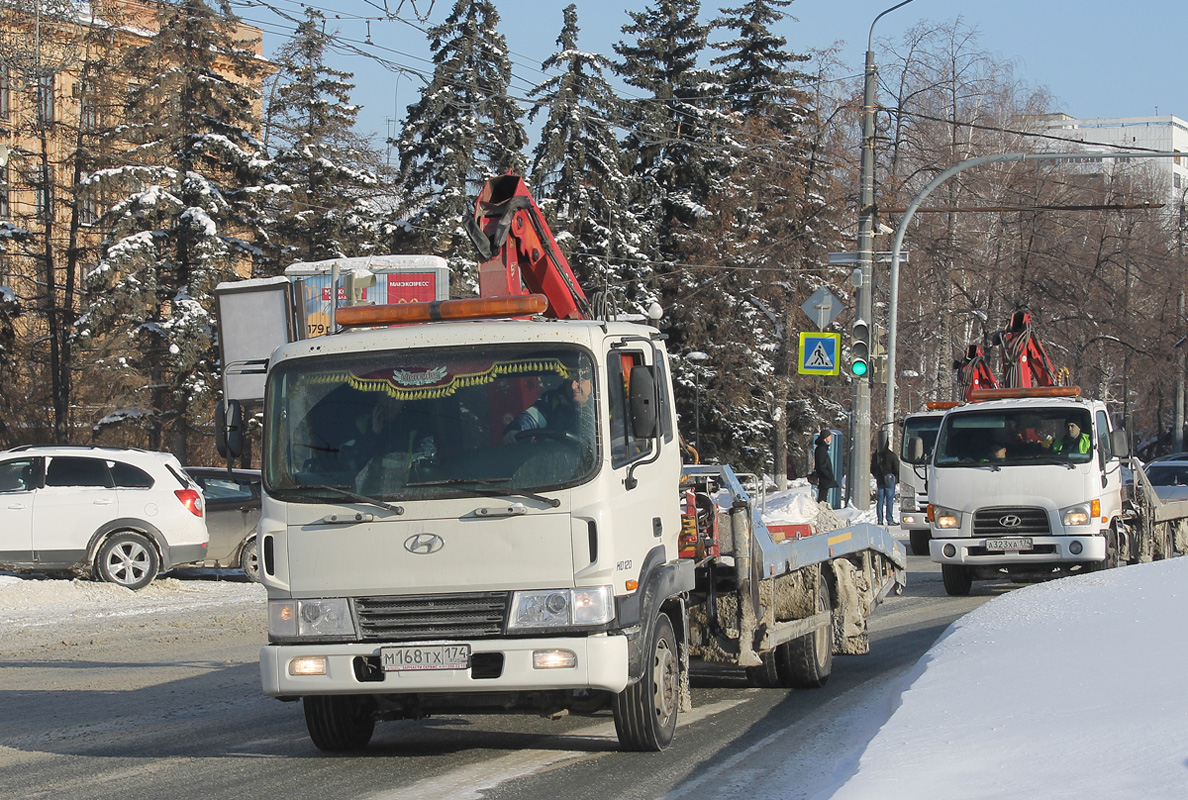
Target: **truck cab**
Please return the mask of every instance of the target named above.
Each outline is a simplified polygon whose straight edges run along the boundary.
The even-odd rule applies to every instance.
[[[267,383],[263,477],[266,493],[259,527],[261,576],[269,597],[269,643],[260,654],[264,692],[282,699],[304,698],[309,735],[324,750],[356,749],[370,739],[373,721],[468,710],[557,714],[614,707],[628,749],[658,749],[670,740],[676,717],[680,613],[665,614],[664,605],[693,586],[693,564],[678,557],[680,460],[666,357],[658,331],[626,322],[507,320],[425,323],[356,331],[285,345],[273,355]]]
[[[930,459],[945,410],[933,408],[930,402],[930,410],[909,414],[904,418],[900,452],[899,499],[899,517],[900,527],[908,532],[912,555],[923,556],[929,554],[930,526],[927,517],[928,497],[926,475],[926,466]],[[912,453],[910,445],[917,439],[922,447],[918,453]]]
[[[1015,397],[968,403],[950,410],[941,422],[928,470],[930,557],[941,564],[946,591],[953,595],[968,594],[972,580],[1008,577],[1024,580],[1104,567],[1117,558],[1118,534],[1122,513],[1123,461],[1115,450],[1114,427],[1104,403],[1075,396]]]

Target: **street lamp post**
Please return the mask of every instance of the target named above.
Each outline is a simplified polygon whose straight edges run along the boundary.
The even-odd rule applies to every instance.
[[[874,203],[876,102],[876,71],[873,48],[874,25],[885,15],[913,1],[904,0],[878,14],[871,24],[865,61],[859,213],[858,255],[861,284],[857,291],[856,320],[864,321],[873,335],[873,239],[875,208]],[[871,375],[869,371],[863,375],[854,376],[855,382],[853,398],[854,429],[849,474],[849,481],[851,500],[859,510],[869,509],[868,468],[870,457],[871,396]]]

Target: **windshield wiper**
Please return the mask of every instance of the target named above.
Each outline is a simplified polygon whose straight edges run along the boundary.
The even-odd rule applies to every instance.
[[[554,508],[559,507],[561,503],[560,499],[547,497],[524,490],[518,489],[510,489],[505,491],[505,487],[500,487],[500,483],[509,482],[510,478],[489,479],[471,478],[456,478],[428,481],[407,483],[406,487],[453,486],[473,485],[485,487],[486,491],[478,491],[474,493],[484,496],[492,497],[501,496],[521,496],[545,503]]]
[[[376,498],[360,494],[341,486],[320,484],[320,485],[302,484],[293,488],[302,489],[323,490],[357,502],[372,505],[392,512],[401,516],[405,510],[401,507],[392,505]]]

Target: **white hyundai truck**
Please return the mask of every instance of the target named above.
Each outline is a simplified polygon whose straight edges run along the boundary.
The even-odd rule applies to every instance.
[[[944,587],[950,595],[968,595],[973,580],[990,579],[1032,580],[1116,566],[1123,562],[1169,557],[1187,512],[1184,503],[1160,504],[1138,464],[1133,464],[1134,487],[1126,486],[1124,465],[1130,461],[1124,432],[1117,430],[1104,403],[1082,397],[1076,387],[975,391],[975,401],[958,405],[943,416],[928,469],[928,494],[932,560],[941,564]],[[910,445],[917,454],[923,447],[918,438]]]
[[[627,750],[661,750],[674,736],[678,711],[690,707],[689,662],[694,659],[744,667],[754,685],[821,687],[830,676],[833,654],[867,652],[866,619],[884,596],[903,587],[907,556],[886,530],[867,525],[768,530],[743,482],[726,465],[683,466],[664,335],[651,326],[586,312],[569,271],[526,264],[523,280],[544,294],[515,294],[520,278],[505,288],[509,296],[338,309],[341,333],[284,344],[267,359],[262,473],[265,495],[258,529],[261,581],[268,591],[269,642],[261,650],[262,689],[279,700],[302,701],[309,737],[324,751],[356,750],[367,745],[377,722],[447,713],[613,714],[620,744]],[[552,244],[542,219],[501,216],[539,213],[505,175],[478,207],[491,215],[489,260],[508,257],[509,241],[537,229],[545,246],[515,247],[538,256]]]

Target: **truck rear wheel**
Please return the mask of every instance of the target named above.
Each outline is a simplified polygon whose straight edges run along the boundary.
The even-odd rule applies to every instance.
[[[930,529],[913,529],[909,531],[910,543],[910,550],[913,555],[922,556],[929,555],[929,542],[931,538]]]
[[[749,685],[759,688],[780,688],[784,687],[776,662],[778,650],[761,654],[762,665],[746,668]],[[779,645],[780,649],[786,645]]]
[[[972,576],[968,568],[961,565],[951,564],[941,564],[944,588],[949,596],[967,596],[970,592],[972,585]]]
[[[659,614],[653,624],[646,652],[650,657],[641,679],[614,696],[613,713],[617,735],[622,748],[627,751],[661,751],[670,744],[675,732],[678,711],[680,670],[676,639],[671,622],[666,614]]]
[[[311,739],[315,746],[324,751],[333,752],[360,750],[368,744],[373,734],[375,722],[372,713],[372,704],[368,698],[350,695],[331,695],[327,696],[309,696],[302,698],[307,727]]]
[[[782,685],[791,688],[820,688],[826,684],[831,674],[833,653],[832,630],[834,625],[830,624],[811,633],[780,645],[775,652],[775,661]],[[832,611],[831,596],[828,583],[823,575],[819,575],[816,608],[817,613]]]

